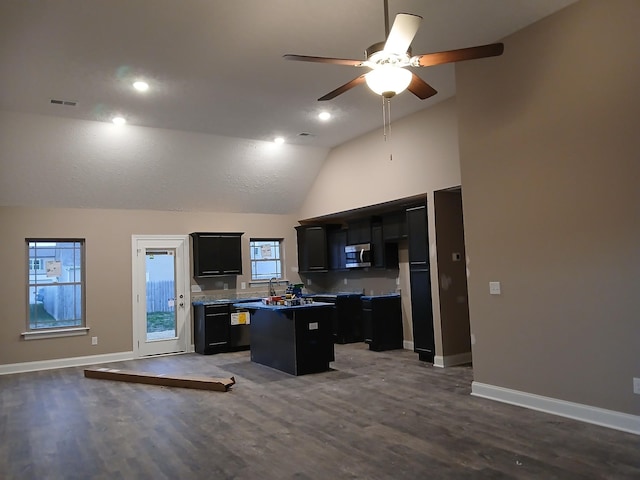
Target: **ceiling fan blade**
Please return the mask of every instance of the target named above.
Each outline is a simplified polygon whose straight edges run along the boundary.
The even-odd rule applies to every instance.
[[[365,73],[347,83],[330,92],[317,100],[322,101],[330,100],[347,91],[354,87],[359,85],[365,82]]]
[[[393,53],[400,55],[404,55],[407,51],[418,30],[422,17],[417,15],[403,13],[399,13],[396,17],[390,31],[384,47],[384,52]]]
[[[352,66],[362,66],[364,60],[362,60],[322,57],[287,54],[282,56],[287,60],[301,61],[321,63],[326,63],[343,65]]]
[[[411,60],[411,65],[425,67],[454,62],[502,55],[504,48],[503,42],[486,45],[466,48],[441,52],[413,56]]]
[[[419,98],[423,100],[432,96],[438,92],[413,72],[411,82],[407,88],[409,91]]]

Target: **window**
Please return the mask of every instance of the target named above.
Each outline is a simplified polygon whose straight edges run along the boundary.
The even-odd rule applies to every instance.
[[[28,331],[35,331],[48,329],[75,328],[84,326],[84,240],[74,239],[27,239],[28,264],[28,293],[27,297],[28,305]]]
[[[252,281],[261,280],[268,280],[272,278],[282,279],[282,263],[281,259],[282,243],[282,239],[250,239],[250,246],[251,268],[251,277]]]

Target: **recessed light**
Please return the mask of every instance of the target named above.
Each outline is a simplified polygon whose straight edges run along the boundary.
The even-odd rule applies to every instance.
[[[274,143],[279,144],[283,144],[285,140],[284,139],[283,137],[278,137],[274,138]]]
[[[134,88],[139,91],[142,92],[147,91],[149,88],[149,86],[147,82],[141,81],[137,81],[133,83]]]
[[[117,116],[112,119],[112,122],[117,125],[123,125],[126,123],[126,119],[123,117]]]
[[[330,119],[331,118],[331,114],[329,112],[323,111],[318,116],[320,120],[326,121]]]

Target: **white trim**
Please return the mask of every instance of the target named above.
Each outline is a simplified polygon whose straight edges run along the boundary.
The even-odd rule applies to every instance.
[[[18,363],[0,365],[0,375],[37,371],[61,368],[73,367],[103,363],[116,362],[134,359],[133,351],[116,353],[86,356],[49,360]]]
[[[470,363],[472,362],[472,352],[466,352],[458,354],[445,356],[436,355],[434,358],[434,366],[437,367],[443,368]]]
[[[24,332],[20,333],[24,340],[32,340],[49,338],[64,337],[83,335],[87,334],[89,330],[89,327],[72,327],[68,328],[64,328],[47,330],[37,330]]]
[[[414,342],[412,341],[403,340],[403,348],[409,350],[413,351],[414,349]]]
[[[471,395],[514,405],[573,419],[630,433],[640,435],[640,416],[609,410],[591,406],[523,392],[506,388],[481,383],[473,381]]]

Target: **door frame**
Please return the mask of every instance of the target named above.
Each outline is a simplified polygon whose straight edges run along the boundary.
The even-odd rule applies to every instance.
[[[161,242],[169,242],[182,241],[182,262],[176,262],[176,280],[178,280],[178,269],[182,275],[182,285],[176,284],[176,291],[184,294],[184,323],[182,331],[184,336],[184,352],[176,353],[187,353],[192,351],[192,332],[190,286],[190,246],[189,235],[132,235],[132,246],[131,250],[132,258],[132,326],[133,358],[141,358],[139,342],[147,339],[140,339],[140,304],[139,300],[145,293],[146,285],[141,285],[138,279],[146,277],[145,271],[140,272],[140,264],[138,260],[139,241],[149,241],[158,242],[158,248],[175,248],[173,247],[161,246]]]

